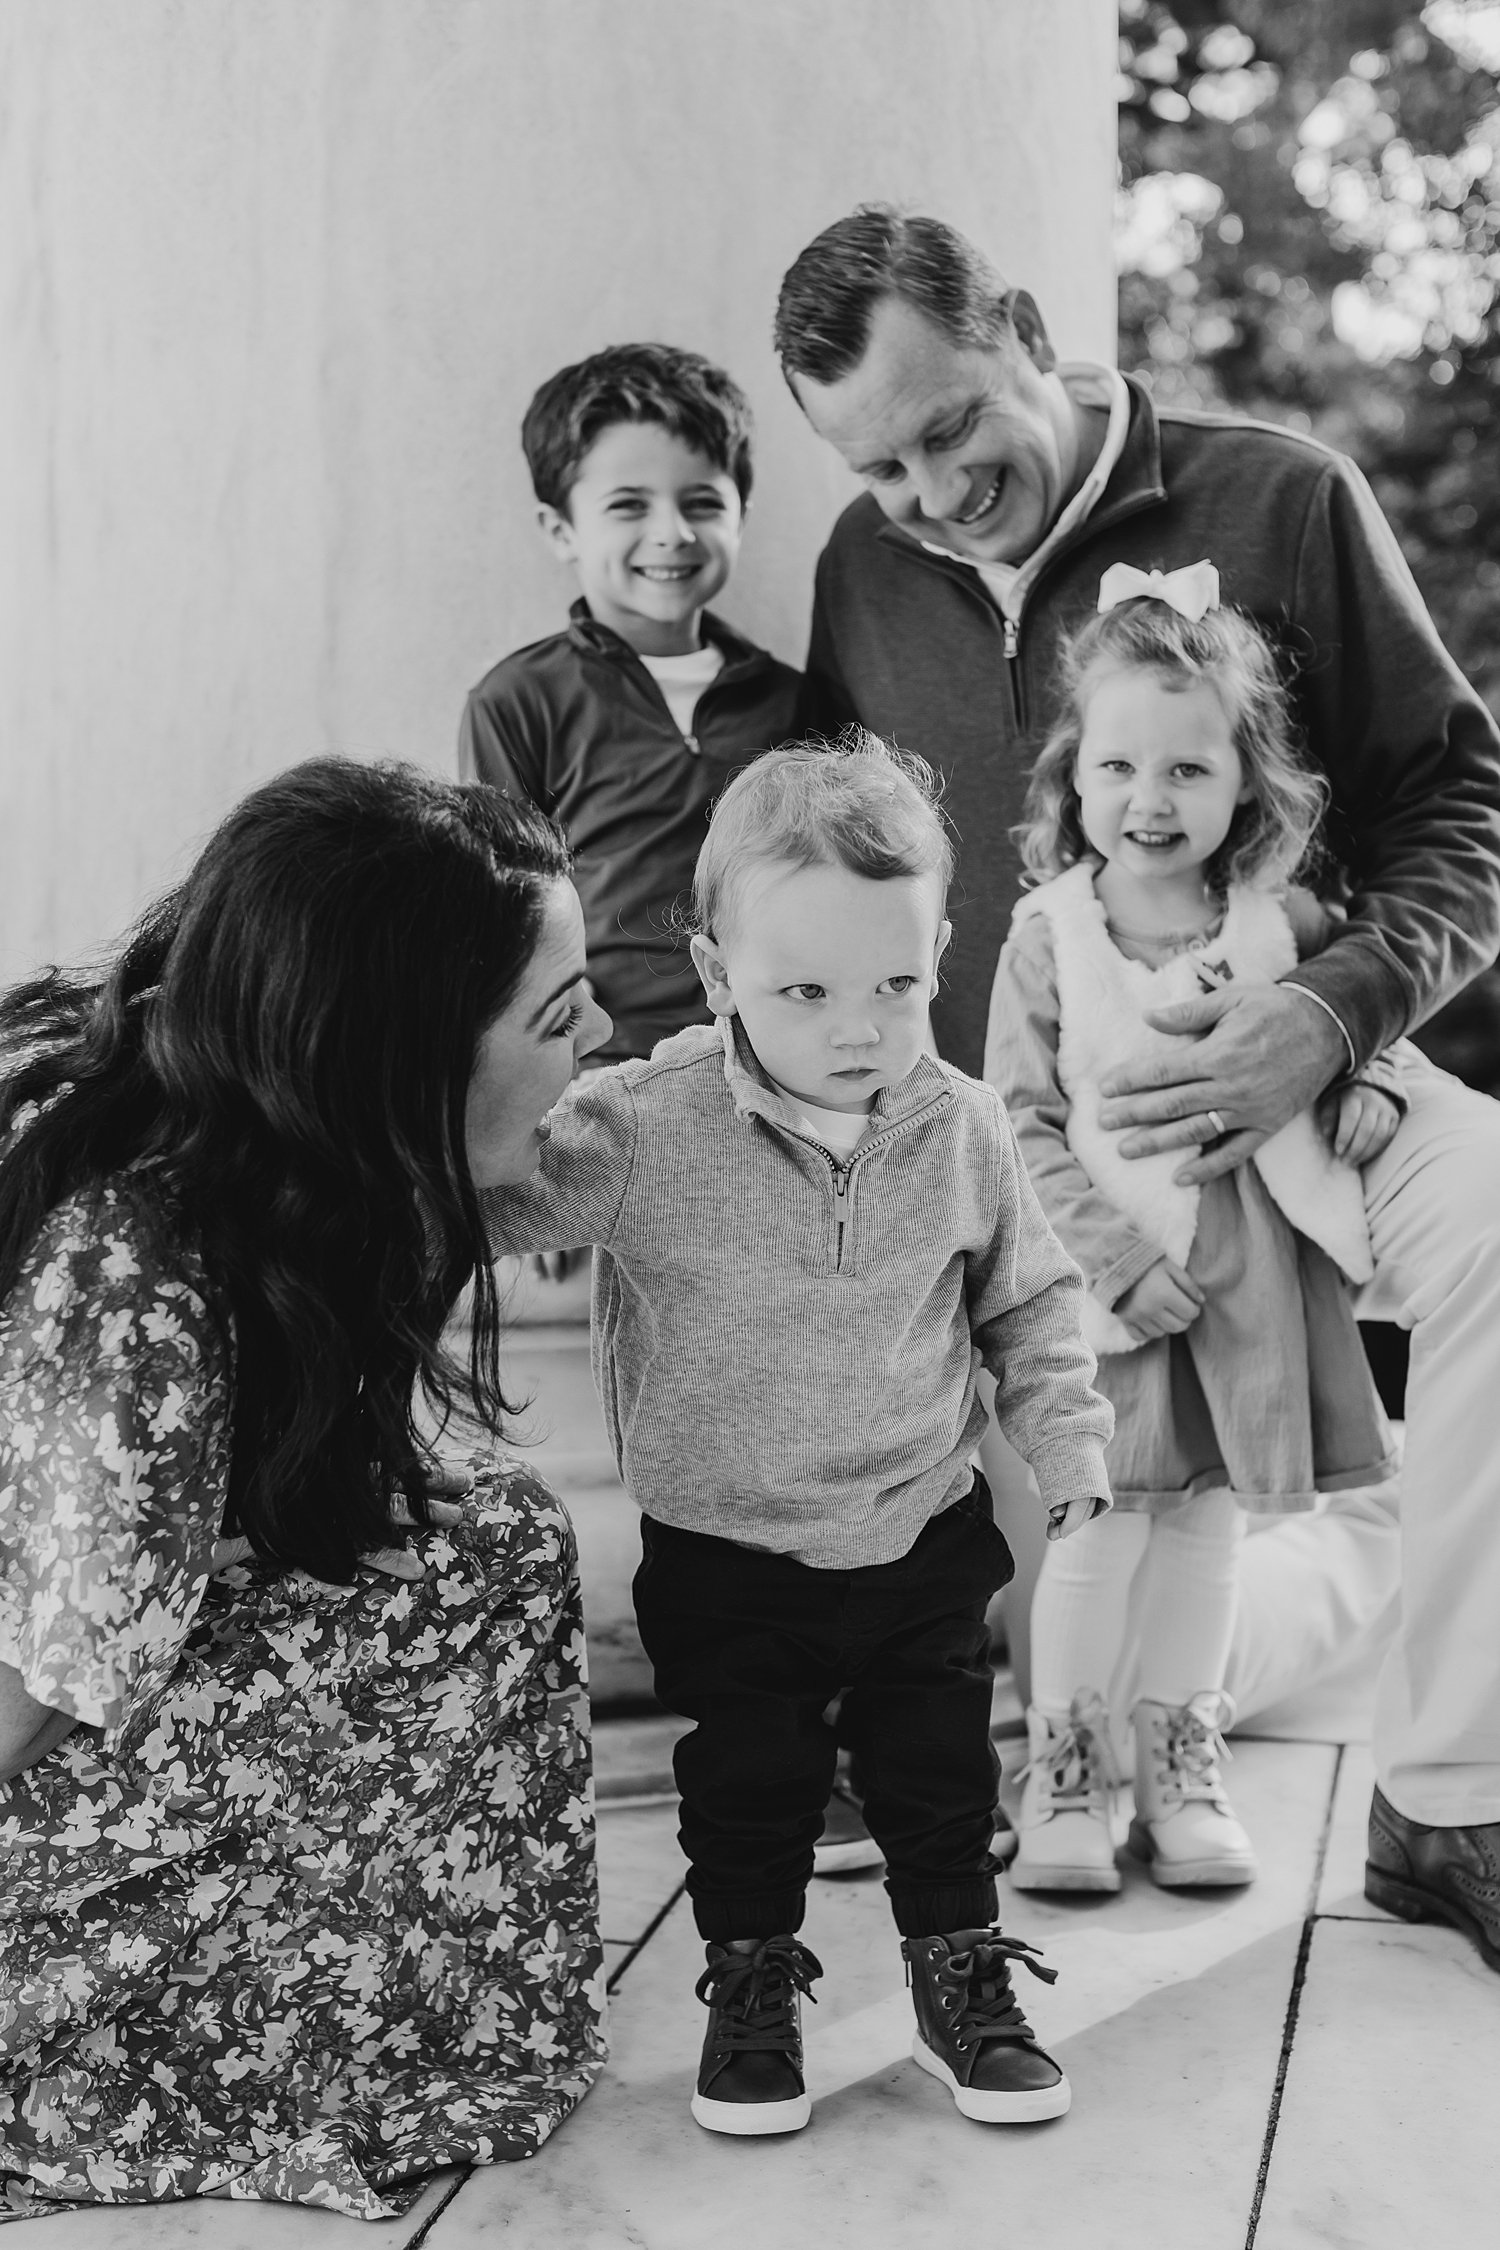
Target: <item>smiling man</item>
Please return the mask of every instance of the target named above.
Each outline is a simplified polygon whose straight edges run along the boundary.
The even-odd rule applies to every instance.
[[[1230,417],[1157,412],[1144,386],[1100,365],[1059,365],[1038,308],[950,226],[873,205],[840,220],[809,245],[784,277],[774,335],[785,375],[809,422],[868,487],[837,522],[818,569],[805,717],[829,734],[852,719],[926,757],[943,773],[960,852],[950,949],[932,1023],[943,1056],[980,1072],[994,966],[1021,883],[1013,839],[1032,759],[1056,711],[1058,642],[1096,607],[1101,577],[1112,563],[1169,571],[1211,560],[1228,601],[1258,620],[1278,645],[1305,744],[1330,781],[1329,843],[1351,879],[1350,917],[1337,941],[1278,985],[1229,987],[1155,1019],[1184,1037],[1180,1052],[1106,1084],[1103,1117],[1127,1156],[1179,1149],[1189,1183],[1234,1169],[1292,1114],[1435,1012],[1500,946],[1500,739],[1490,715],[1442,648],[1390,530],[1355,466],[1309,438]],[[1500,1389],[1500,1111],[1404,1049],[1402,1127],[1363,1175],[1377,1273],[1359,1308],[1413,1333],[1404,1493],[1402,1627],[1381,1681],[1370,1848],[1370,1895],[1400,1914],[1454,1921],[1500,1970],[1500,1488],[1489,1405]]]

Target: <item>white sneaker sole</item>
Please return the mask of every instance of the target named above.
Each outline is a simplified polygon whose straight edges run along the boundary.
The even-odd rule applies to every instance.
[[[794,2099],[775,2103],[738,2103],[720,2102],[695,2093],[691,2102],[691,2112],[696,2122],[709,2131],[740,2137],[753,2137],[781,2134],[801,2130],[810,2122],[812,2108],[811,2099],[806,2093]]]
[[[919,2066],[948,2087],[960,2112],[975,2121],[1017,2124],[1045,2121],[1065,2114],[1071,2106],[1071,2087],[1065,2074],[1051,2087],[1010,2091],[978,2090],[963,2086],[946,2063],[928,2048],[919,2033],[913,2040],[912,2056]]]
[[[1117,1867],[1054,1866],[1026,1861],[1023,1854],[1014,1860],[1007,1872],[1011,1888],[1021,1891],[1042,1891],[1104,1893],[1116,1893],[1122,1888],[1122,1878]]]
[[[1152,1880],[1159,1887],[1170,1888],[1242,1887],[1258,1879],[1258,1863],[1252,1854],[1217,1855],[1196,1860],[1168,1861],[1158,1853],[1148,1828],[1137,1820],[1131,1824],[1127,1845],[1133,1856],[1146,1863]]]

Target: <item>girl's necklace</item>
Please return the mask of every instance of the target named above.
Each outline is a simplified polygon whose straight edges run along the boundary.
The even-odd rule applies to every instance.
[[[1214,938],[1222,928],[1225,913],[1220,909],[1214,913],[1210,921],[1198,928],[1169,930],[1133,928],[1106,915],[1106,927],[1111,937],[1123,939],[1131,943],[1156,947],[1168,951],[1181,951]]]

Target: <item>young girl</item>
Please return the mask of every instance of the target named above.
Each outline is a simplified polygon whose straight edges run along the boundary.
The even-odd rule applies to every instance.
[[[1033,771],[1021,849],[1039,885],[1019,906],[995,979],[985,1072],[1004,1097],[1044,1209],[1090,1285],[1086,1326],[1117,1421],[1108,1461],[1117,1510],[1047,1552],[1033,1611],[1030,1759],[1012,1882],[1021,1889],[1118,1890],[1108,1812],[1115,1765],[1110,1704],[1130,1626],[1140,1645],[1131,1846],[1162,1885],[1246,1883],[1256,1862],[1219,1779],[1220,1731],[1234,1715],[1224,1690],[1242,1513],[1310,1509],[1318,1491],[1377,1482],[1394,1473],[1390,1437],[1366,1368],[1344,1278],[1366,1280],[1372,1266],[1358,1168],[1388,1143],[1399,1117],[1391,1066],[1380,1061],[1324,1104],[1329,1132],[1304,1112],[1234,1171],[1199,1188],[1178,1184],[1181,1150],[1129,1160],[1099,1121],[1100,1084],[1113,1070],[1175,1044],[1144,1015],[1232,980],[1277,980],[1329,940],[1332,914],[1290,881],[1317,831],[1325,785],[1299,762],[1271,649],[1248,618],[1217,606],[1217,572],[1202,563],[1167,579],[1104,578],[1099,611],[1064,649],[1066,710]]]

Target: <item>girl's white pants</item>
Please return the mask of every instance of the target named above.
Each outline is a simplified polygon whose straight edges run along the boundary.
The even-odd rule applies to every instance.
[[[1400,1510],[1393,1487],[1334,1496],[1317,1515],[1289,1517],[1237,1547],[1236,1600],[1222,1681],[1239,1703],[1240,1724],[1269,1708],[1313,1701],[1335,1672],[1356,1668],[1384,1643],[1375,1707],[1373,1750],[1380,1787],[1404,1816],[1431,1825],[1480,1825],[1500,1820],[1500,1104],[1465,1087],[1408,1050],[1404,1077],[1409,1109],[1389,1147],[1364,1173],[1376,1273],[1355,1306],[1362,1318],[1393,1320],[1411,1333]],[[1176,1661],[1170,1628],[1155,1662]],[[1033,1646],[1033,1696],[1041,1650]],[[1064,1547],[1105,1528],[1095,1523]],[[1180,1560],[1179,1572],[1208,1566]]]

